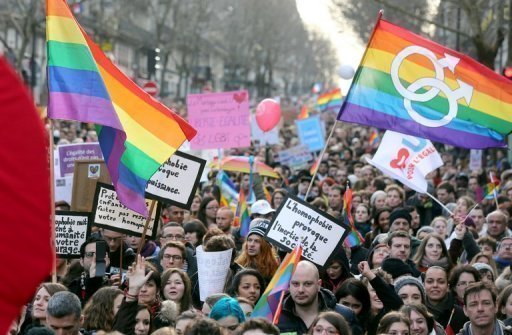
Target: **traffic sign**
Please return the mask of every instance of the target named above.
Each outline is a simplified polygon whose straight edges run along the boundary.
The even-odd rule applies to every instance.
[[[158,87],[156,82],[152,81],[147,81],[147,82],[143,84],[142,88],[145,92],[154,97],[156,97],[158,93]]]

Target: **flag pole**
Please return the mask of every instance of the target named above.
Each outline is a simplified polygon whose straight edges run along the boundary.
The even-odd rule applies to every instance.
[[[53,135],[53,131],[52,120],[48,119],[49,128],[48,126],[49,145],[50,179],[50,188],[51,210],[51,215],[50,219],[51,223],[51,241],[53,249],[53,255],[52,278],[52,283],[57,283],[57,265],[55,235],[55,202],[54,177],[55,173],[54,168],[54,150]]]
[[[447,207],[431,194],[428,192],[424,193],[426,194],[437,203],[449,213],[452,215],[454,213],[447,208]]]
[[[336,119],[334,124],[322,150],[317,160],[319,162],[318,166],[322,160],[323,156],[325,153],[327,147],[336,127],[338,120]],[[317,175],[318,168],[315,170],[310,183],[309,185],[306,193],[304,199],[308,199],[307,198],[312,187],[314,183],[316,175]]]
[[[154,208],[156,202],[155,200],[151,200],[150,208],[148,218],[147,216],[146,220],[142,234],[142,237],[140,242],[139,243],[137,252],[137,256],[140,255],[141,251],[145,244],[146,233],[148,229],[149,223],[151,221]]]
[[[285,290],[281,291],[280,297],[278,305],[276,309],[276,312],[273,318],[272,323],[274,325],[276,325],[278,323],[280,315],[280,313],[282,309],[282,303],[284,298],[285,292]]]
[[[496,206],[496,210],[498,210],[498,202],[497,198],[496,189],[494,182],[492,171],[489,171],[490,179],[490,183],[494,184],[493,185],[493,195],[495,202]]]

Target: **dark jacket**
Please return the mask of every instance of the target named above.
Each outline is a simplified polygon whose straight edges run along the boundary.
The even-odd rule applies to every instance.
[[[467,231],[464,235],[463,239],[461,240],[454,238],[452,240],[449,247],[449,252],[451,260],[455,263],[461,256],[464,250],[466,253],[466,259],[469,263],[476,254],[480,252],[480,249],[473,236],[471,232]]]
[[[367,325],[365,325],[368,335],[373,335],[377,333],[378,324],[384,315],[389,312],[395,310],[399,310],[403,303],[401,299],[396,293],[394,287],[391,285],[386,283],[380,276],[376,276],[375,278],[370,281],[370,284],[385,307],[374,317],[370,321]]]
[[[436,321],[440,323],[445,330],[448,324],[450,324],[452,330],[456,333],[460,331],[464,325],[465,322],[470,321],[465,315],[462,308],[457,305],[453,296],[450,292],[449,292],[443,301],[440,302],[436,305],[431,304],[427,297],[427,303],[425,304],[427,308],[433,315]]]
[[[78,296],[80,300],[83,307],[96,291],[102,287],[108,285],[108,279],[105,277],[95,277],[91,278],[84,273],[79,277],[74,279],[68,286],[69,291],[73,293]]]
[[[284,298],[282,311],[277,325],[280,330],[281,334],[286,333],[293,333],[299,335],[308,333],[308,328],[301,318],[295,314],[295,304],[289,293],[287,293]],[[358,323],[355,315],[351,309],[337,303],[334,294],[326,289],[322,288],[318,294],[319,304],[319,312],[332,310],[337,312],[344,317],[351,328],[353,335],[358,335],[362,334],[362,329]]]
[[[135,329],[136,319],[138,304],[137,300],[129,302],[126,302],[126,298],[123,298],[121,305],[115,317],[113,326],[112,331],[118,331],[123,334],[128,335],[135,335]]]

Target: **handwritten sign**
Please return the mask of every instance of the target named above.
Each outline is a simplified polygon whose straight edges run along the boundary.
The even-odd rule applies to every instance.
[[[295,122],[297,129],[298,136],[301,144],[308,146],[311,152],[322,150],[325,144],[324,135],[324,131],[319,116],[314,116],[306,119],[300,120],[296,120]]]
[[[227,276],[229,269],[232,252],[232,249],[224,251],[214,252],[205,252],[201,246],[196,247],[196,254],[198,270],[198,275],[200,294],[200,300],[203,301],[212,294],[217,293],[223,293]]]
[[[146,220],[143,216],[125,207],[119,200],[113,186],[101,183],[97,183],[93,204],[93,221],[94,225],[107,229],[135,236],[142,236],[143,231]],[[151,217],[146,234],[147,239],[155,239],[158,225],[158,219],[160,216],[161,205],[158,201],[149,217]],[[151,200],[146,199],[146,204],[149,212]]]
[[[334,253],[342,248],[342,242],[348,233],[348,228],[338,222],[334,217],[322,212],[299,199],[293,196],[289,196],[284,200],[271,223],[269,228],[266,233],[266,239],[279,248],[290,251],[298,244],[302,241],[303,249],[303,257],[322,267]]]
[[[313,160],[313,157],[307,145],[299,145],[288,149],[279,151],[278,155],[280,163],[288,166],[293,169],[300,170],[308,167],[309,162]]]
[[[80,212],[56,211],[55,216],[55,237],[56,253],[59,258],[80,258],[80,246],[86,241],[90,234],[90,227],[89,223],[90,219],[90,213]]]
[[[250,147],[250,130],[249,95],[247,91],[244,90],[240,91],[235,91],[218,93],[198,94],[189,94],[187,97],[187,105],[190,124],[199,131],[196,136],[191,142],[191,148],[195,150],[200,149],[212,149],[225,148]]]
[[[96,143],[85,143],[62,145],[58,146],[58,153],[60,168],[60,175],[64,176],[73,174],[74,170],[74,163],[76,160],[95,159],[103,159],[99,143],[95,142]]]
[[[184,208],[190,208],[203,171],[207,161],[191,155],[177,151],[169,160],[164,163],[148,182],[146,189],[146,197],[157,200]]]

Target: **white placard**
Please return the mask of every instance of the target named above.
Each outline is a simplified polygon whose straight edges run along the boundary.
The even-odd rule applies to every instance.
[[[196,247],[196,254],[198,270],[198,275],[200,294],[200,300],[203,301],[212,294],[224,292],[224,288],[229,269],[232,253],[232,249],[224,251],[214,252],[205,252],[201,246]]]
[[[90,232],[89,217],[89,213],[58,211],[55,215],[55,240],[56,254],[61,258],[80,258],[80,246],[85,242],[88,237]]]
[[[475,149],[471,149],[470,152],[470,158],[469,169],[472,171],[477,171],[482,169],[482,150]]]
[[[335,218],[317,210],[308,204],[293,196],[288,196],[278,210],[266,234],[266,238],[273,244],[290,252],[298,244],[302,243],[303,250],[302,256],[307,259],[320,266],[323,266],[331,255],[337,250],[342,247],[341,244],[345,234],[347,232],[347,228],[338,223]]]
[[[72,196],[73,176],[67,176],[65,177],[57,177],[54,179],[55,193],[55,202],[61,201],[65,201],[69,204],[71,204]]]

